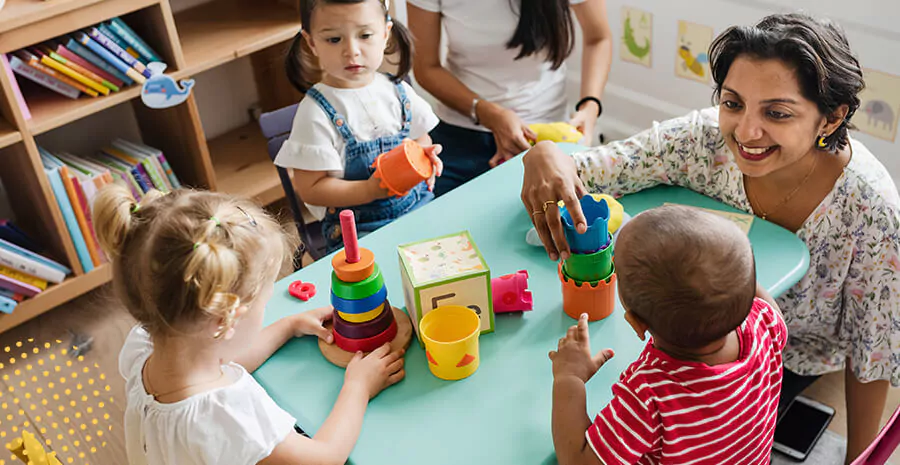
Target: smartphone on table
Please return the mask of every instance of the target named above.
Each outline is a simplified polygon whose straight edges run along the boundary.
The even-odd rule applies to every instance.
[[[804,461],[829,425],[836,411],[831,407],[803,396],[798,396],[792,403],[777,422],[774,438],[773,448],[789,457],[798,461]]]

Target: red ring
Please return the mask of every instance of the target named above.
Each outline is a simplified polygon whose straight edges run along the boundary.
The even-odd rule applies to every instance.
[[[307,301],[316,295],[316,289],[314,284],[297,280],[291,283],[288,288],[290,295],[303,301]]]
[[[344,337],[337,332],[333,331],[335,345],[348,352],[355,352],[359,351],[366,352],[370,352],[385,344],[390,342],[396,337],[398,329],[395,318],[384,332],[372,337],[364,339],[349,339]]]
[[[372,320],[361,323],[352,323],[347,321],[340,317],[337,310],[334,311],[333,321],[334,331],[349,339],[364,339],[375,336],[385,331],[393,320],[393,313],[392,308],[387,300],[385,300],[382,312]]]

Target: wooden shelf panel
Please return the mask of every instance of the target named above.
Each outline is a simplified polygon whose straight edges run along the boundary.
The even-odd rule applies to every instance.
[[[78,9],[86,7],[104,0],[61,0],[47,1],[25,0],[7,0],[0,16],[0,33],[26,25],[37,22]]]
[[[217,191],[251,198],[263,206],[285,197],[277,171],[267,152],[267,142],[256,123],[251,123],[223,135],[208,142],[210,156],[216,175]]]
[[[135,85],[119,92],[104,96],[94,98],[84,95],[76,99],[69,99],[46,89],[30,86],[25,98],[32,115],[32,119],[28,121],[28,127],[32,134],[37,135],[51,130],[130,100],[140,95],[140,86]]]
[[[13,128],[10,124],[0,119],[0,149],[11,145],[21,141],[22,139],[21,133]]]
[[[70,277],[61,283],[50,287],[34,297],[23,301],[15,308],[12,314],[0,314],[0,332],[6,331],[52,309],[61,304],[88,292],[110,281],[112,268],[110,264],[104,264],[87,274],[77,277]]]
[[[174,74],[176,78],[191,76],[239,57],[245,56],[270,46],[291,39],[300,29],[300,18],[297,10],[273,0],[264,0],[252,2],[241,0],[216,0],[175,14],[175,21],[185,60],[186,68]]]

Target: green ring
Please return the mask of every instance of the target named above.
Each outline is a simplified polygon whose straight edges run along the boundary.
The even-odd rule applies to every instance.
[[[339,279],[334,271],[332,274],[332,291],[334,295],[342,299],[349,300],[361,300],[369,297],[377,293],[384,285],[384,280],[377,263],[376,263],[370,276],[364,280],[359,282],[353,283],[346,282]]]
[[[569,258],[564,262],[563,267],[564,272],[570,277],[578,281],[594,282],[604,280],[608,278],[612,271],[612,265],[613,245],[611,240],[606,248],[590,254],[571,254]]]

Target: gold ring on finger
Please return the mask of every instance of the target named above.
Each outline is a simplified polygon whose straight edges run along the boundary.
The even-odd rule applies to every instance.
[[[547,210],[550,205],[553,205],[557,203],[557,201],[552,200],[548,200],[543,203],[543,211],[545,214]]]
[[[545,212],[537,210],[531,213],[533,218],[538,214],[544,214]]]

